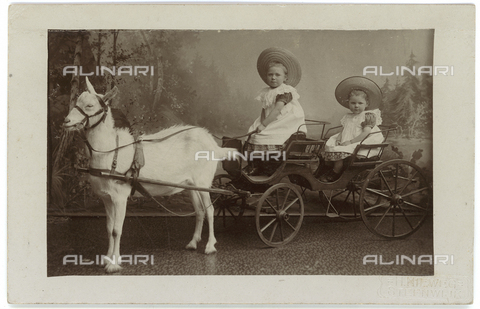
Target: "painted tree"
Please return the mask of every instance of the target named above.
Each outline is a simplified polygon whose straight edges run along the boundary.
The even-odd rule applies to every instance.
[[[433,85],[432,76],[423,75],[421,82],[421,94],[422,99],[421,106],[423,106],[423,111],[422,116],[420,120],[419,129],[423,132],[425,136],[430,137],[432,136],[433,130]]]
[[[396,94],[396,86],[392,85],[389,79],[390,78],[386,78],[384,85],[381,87],[382,95],[382,101],[379,108],[381,110],[384,123],[387,124],[392,124],[396,122],[396,119],[390,117],[392,113],[390,112],[392,108],[391,106],[390,106],[393,99],[395,98]]]
[[[76,99],[82,88],[82,80],[77,75],[63,75],[63,67],[73,65],[82,68],[85,72],[92,69],[94,65],[94,59],[89,42],[89,31],[50,31],[49,36],[49,73],[48,106],[49,115],[48,124],[49,131],[48,142],[48,154],[49,162],[48,166],[49,188],[49,201],[59,209],[63,211],[68,204],[82,192],[81,183],[72,166],[87,162],[86,156],[82,154],[83,144],[75,133],[64,131],[62,127],[64,117],[76,105]]]
[[[415,136],[417,127],[422,115],[425,111],[425,109],[422,105],[422,100],[420,83],[416,75],[405,71],[400,87],[396,88],[396,94],[394,99],[390,101],[388,115],[392,119],[396,119],[397,123],[402,127],[408,138]],[[410,57],[406,64],[406,65],[410,70],[415,71],[415,65],[418,63],[415,59],[415,55],[411,52]]]

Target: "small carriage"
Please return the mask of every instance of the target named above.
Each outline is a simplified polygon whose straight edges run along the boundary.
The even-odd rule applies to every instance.
[[[242,159],[239,155],[236,161],[224,161],[223,166],[227,174],[221,174],[214,177],[213,187],[233,191],[232,195],[211,193],[211,199],[216,211],[217,220],[222,220],[224,225],[230,220],[237,220],[248,210],[255,211],[255,224],[258,235],[265,244],[272,247],[282,246],[292,241],[301,228],[304,216],[304,199],[306,190],[318,191],[320,199],[325,209],[325,216],[347,219],[362,219],[366,226],[372,233],[388,239],[403,238],[417,231],[431,211],[432,197],[431,185],[419,166],[403,159],[381,160],[384,151],[389,145],[386,141],[390,133],[396,130],[396,127],[381,126],[381,131],[370,134],[381,134],[385,137],[381,144],[364,144],[363,141],[357,146],[349,161],[345,164],[343,173],[339,179],[330,183],[322,182],[318,179],[328,168],[322,158],[321,153],[327,139],[341,127],[334,127],[324,132],[327,122],[308,120],[307,125],[321,126],[322,132],[320,140],[307,138],[299,131],[290,138],[285,145],[284,160],[278,163],[275,170],[269,175],[261,176],[248,176],[242,170]],[[224,138],[224,147],[236,147],[240,153],[244,149],[240,140]],[[344,215],[338,210],[346,204],[350,205],[352,212]],[[365,155],[359,155],[361,150]]]

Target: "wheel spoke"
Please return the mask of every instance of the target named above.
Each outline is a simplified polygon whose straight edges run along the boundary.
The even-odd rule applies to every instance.
[[[265,199],[265,200],[274,211],[277,212],[277,210],[268,199],[269,198]]]
[[[406,188],[412,183],[412,181],[414,178],[418,173],[417,169],[416,171],[415,169],[415,174],[411,175],[412,176],[408,178],[408,182],[407,183],[402,189],[399,193],[400,196]]]
[[[395,236],[395,217],[396,213],[395,210],[396,210],[395,208],[397,207],[393,206],[392,209],[393,214],[392,221],[392,236]],[[398,165],[397,166],[398,168]]]
[[[280,228],[281,240],[284,241],[285,239],[284,235],[283,228],[282,220],[279,221]]]
[[[379,175],[380,174],[382,179],[384,183],[388,189],[391,195],[393,195],[394,194],[384,175],[382,171],[379,171]]]
[[[414,229],[414,228],[411,223],[407,216],[406,215],[404,209],[399,205],[398,205],[406,221],[412,230]]]
[[[385,217],[386,215],[389,211],[392,206],[388,207],[382,216],[377,224],[374,228],[376,230]]]
[[[332,198],[332,199],[342,194],[346,191],[348,190],[345,189],[341,191],[340,192],[333,195]],[[347,196],[348,198],[348,195]]]
[[[222,208],[223,225],[225,228],[226,226],[226,219],[225,212],[225,208]]]
[[[288,199],[289,195],[291,191],[291,189],[289,188],[286,195],[281,207],[279,210],[283,210]]]
[[[352,192],[353,206],[355,207],[356,202],[355,201],[355,191]]]
[[[276,192],[276,203],[278,209],[279,204],[280,206],[279,195],[279,190],[274,191]],[[278,210],[274,208],[275,212],[276,211]]]
[[[285,220],[284,222],[288,224],[287,225],[291,227],[293,231],[296,231],[296,229],[290,222]]]
[[[396,164],[396,168],[395,179],[395,192],[397,192],[398,184],[398,174],[399,164]]]
[[[385,202],[384,203],[372,206],[367,209],[368,208],[363,209],[365,210],[365,214],[368,215],[375,210],[384,206],[390,203],[389,201]]]
[[[264,232],[269,226],[275,222],[276,222],[276,218],[272,220],[264,226],[261,230],[261,232]]]
[[[412,191],[403,195],[402,198],[404,198],[410,196],[414,194],[419,193],[423,191],[428,190],[428,187],[423,187],[423,188]]]
[[[382,193],[382,192],[379,191],[375,189],[370,188],[366,188],[366,192],[367,191],[371,193],[373,193],[379,196],[386,198],[390,198],[390,196]]]
[[[232,212],[229,207],[227,207],[227,211],[229,212],[231,216],[235,218],[236,217]]]
[[[276,222],[271,233],[269,240],[271,242],[273,239],[274,235],[276,231],[277,225],[278,227],[278,222]]]
[[[426,211],[427,209],[427,207],[423,208],[422,207],[407,201],[404,201],[404,204],[406,204],[415,208],[419,209],[423,211]]]
[[[300,199],[298,198],[296,198],[296,199],[292,201],[289,205],[285,207],[284,211],[286,211]]]
[[[218,198],[217,196],[213,202],[212,200],[212,204],[216,204],[215,203],[220,197],[219,195]]]
[[[263,217],[276,217],[276,214],[271,213],[273,214],[262,213],[258,216]]]
[[[348,191],[348,193],[344,201],[344,204],[348,199],[348,198],[352,192],[355,192],[353,191]],[[343,190],[342,194],[344,192]]]

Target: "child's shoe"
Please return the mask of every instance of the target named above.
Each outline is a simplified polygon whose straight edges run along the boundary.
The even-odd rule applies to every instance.
[[[243,169],[244,174],[245,174],[248,176],[257,176],[261,174],[261,170],[259,165],[258,162],[252,161],[250,161],[248,165]]]
[[[322,182],[328,183],[333,182],[339,179],[341,175],[341,173],[337,173],[332,169],[319,177],[319,180]]]

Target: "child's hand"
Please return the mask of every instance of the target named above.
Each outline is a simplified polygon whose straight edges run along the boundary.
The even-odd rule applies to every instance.
[[[257,128],[257,133],[259,133],[265,129],[266,127],[262,124],[260,124]]]
[[[341,145],[340,140],[335,140],[335,145],[337,146]]]
[[[346,146],[352,144],[350,141],[346,141],[342,143],[339,144],[342,146]]]

